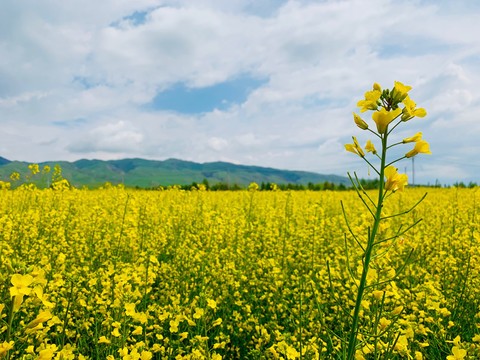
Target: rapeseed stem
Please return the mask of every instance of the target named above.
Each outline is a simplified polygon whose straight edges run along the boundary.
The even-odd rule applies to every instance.
[[[353,360],[355,353],[356,341],[358,330],[358,323],[360,310],[366,285],[367,276],[369,268],[373,248],[375,244],[375,239],[381,220],[381,214],[384,196],[383,189],[384,191],[384,182],[380,180],[378,194],[378,202],[376,208],[376,212],[372,229],[370,234],[365,252],[364,264],[359,286],[358,287],[357,295],[350,334],[349,336],[347,354],[347,360]],[[387,132],[382,137],[382,151],[380,171],[380,179],[384,178],[385,163],[387,146]]]
[[[385,89],[382,93],[380,85],[374,83],[373,90],[365,93],[365,100],[360,101],[357,106],[361,107],[361,113],[370,110],[374,111],[371,117],[376,124],[377,132],[373,131],[364,120],[354,113],[354,121],[360,129],[367,130],[377,136],[381,141],[381,155],[378,154],[372,141],[368,140],[365,148],[368,156],[370,152],[380,160],[380,165],[378,169],[368,160],[356,137],[353,137],[353,144],[346,144],[344,149],[359,156],[379,175],[378,198],[376,204],[366,192],[355,174],[356,182],[348,175],[357,194],[373,218],[373,225],[369,227],[366,246],[362,245],[348,222],[344,207],[342,202],[342,210],[350,233],[362,251],[361,275],[359,281],[351,269],[348,244],[345,239],[345,250],[347,254],[347,270],[357,289],[354,309],[348,339],[342,340],[347,346],[341,350],[344,360],[353,360],[359,351],[360,358],[363,358],[362,349],[357,349],[357,338],[361,337],[362,347],[372,348],[368,343],[370,339],[374,340],[375,359],[381,354],[386,358],[392,355],[397,349],[398,336],[394,336],[396,319],[390,320],[383,318],[382,331],[378,333],[378,322],[384,310],[384,298],[381,307],[375,314],[376,321],[374,327],[367,331],[361,329],[360,320],[360,315],[363,305],[365,294],[369,289],[379,289],[381,285],[390,283],[397,278],[406,266],[413,250],[409,254],[404,264],[385,280],[378,278],[373,283],[369,278],[369,271],[372,266],[372,260],[376,263],[378,258],[385,256],[393,247],[397,238],[418,223],[417,221],[402,232],[402,225],[393,237],[377,240],[380,224],[384,220],[407,214],[415,208],[426,196],[422,197],[411,209],[382,217],[382,212],[384,201],[397,191],[403,191],[408,179],[407,175],[397,173],[397,169],[392,165],[401,160],[423,153],[430,154],[428,143],[421,139],[422,133],[418,133],[392,145],[388,146],[388,137],[397,126],[416,116],[423,117],[427,112],[423,109],[415,109],[416,104],[409,98],[407,92],[412,88],[396,81],[392,91]],[[404,156],[387,163],[387,150],[394,146],[412,142],[416,144],[414,149],[408,152]],[[386,335],[386,351],[379,348],[379,339]],[[386,241],[391,241],[382,252],[377,251],[376,246]],[[364,196],[371,202],[370,206]],[[403,110],[398,106],[403,104]],[[394,123],[401,116],[400,120]]]

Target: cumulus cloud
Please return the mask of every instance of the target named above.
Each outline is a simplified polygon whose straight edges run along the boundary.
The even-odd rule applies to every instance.
[[[80,157],[109,158],[140,156],[155,159],[174,157],[196,161],[228,160],[234,162],[343,175],[356,166],[366,174],[367,170],[357,159],[344,152],[343,146],[353,134],[364,144],[369,135],[353,126],[352,116],[356,103],[375,81],[388,88],[396,79],[413,86],[411,97],[428,112],[427,118],[409,121],[396,137],[401,138],[422,130],[425,139],[431,143],[432,157],[418,159],[418,181],[430,182],[453,173],[461,180],[476,179],[480,174],[479,167],[452,164],[457,170],[450,172],[438,164],[452,155],[466,163],[476,163],[471,151],[476,148],[480,108],[479,74],[480,48],[475,30],[480,8],[469,1],[458,1],[453,9],[447,2],[371,0],[368,7],[362,0],[327,1],[287,0],[239,1],[108,0],[100,2],[87,0],[77,3],[48,0],[6,1],[0,3],[0,132],[5,140],[0,147],[1,156],[28,161],[65,159],[74,160]],[[245,75],[262,80],[256,88],[248,89],[246,100],[233,101],[210,112],[194,114],[169,111],[150,107],[157,94],[181,84],[188,90],[205,88],[240,78]]]
[[[36,91],[32,92],[26,92],[19,95],[10,97],[0,98],[0,108],[4,108],[18,106],[23,104],[21,103],[25,103],[30,102],[34,100],[38,100],[43,98],[48,95],[47,94],[41,92]]]
[[[216,137],[212,137],[208,140],[208,144],[213,150],[217,151],[221,151],[225,149],[228,145],[228,143],[226,139]]]
[[[144,137],[135,127],[128,123],[123,121],[115,122],[99,126],[93,129],[83,138],[79,141],[70,144],[67,148],[70,152],[81,154],[89,154],[98,152],[115,153],[125,153],[138,151],[138,148]]]

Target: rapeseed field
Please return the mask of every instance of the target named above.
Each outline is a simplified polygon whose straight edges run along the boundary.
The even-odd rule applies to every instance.
[[[402,140],[389,141],[390,134],[398,126],[428,113],[408,97],[411,87],[396,81],[391,91],[376,83],[357,104],[361,113],[372,111],[373,129],[358,114],[352,113],[357,127],[370,133],[378,147],[369,139],[363,149],[355,138],[344,149],[358,156],[379,176],[378,190],[366,191],[355,173],[349,175],[354,191],[279,191],[260,191],[254,182],[243,192],[209,192],[203,184],[188,192],[175,186],[164,191],[131,190],[109,184],[99,190],[75,189],[61,175],[61,167],[55,166],[49,189],[39,189],[30,182],[38,174],[46,177],[51,168],[32,164],[25,183],[13,190],[10,182],[0,182],[0,322],[0,359],[50,360],[71,359],[143,360],[158,359],[340,359],[344,360],[431,359],[480,359],[480,309],[478,188],[429,188],[429,197],[422,187],[407,189],[408,175],[399,173],[394,163],[421,154],[432,154],[421,132]],[[391,160],[389,149],[415,143],[404,155]],[[21,176],[13,172],[11,179],[14,184]]]
[[[13,190],[0,189],[0,359],[142,359],[336,359],[342,346],[341,338],[347,338],[358,285],[349,272],[361,272],[362,251],[349,236],[341,205],[347,208],[348,225],[355,233],[366,234],[370,214],[359,204],[357,192],[265,191],[213,192],[172,189],[161,191],[130,190],[117,185],[95,190],[80,190],[61,185],[45,190],[26,185]],[[390,347],[394,359],[480,359],[479,196],[478,188],[408,188],[384,200],[384,218],[410,207],[428,191],[424,201],[403,217],[390,217],[381,223],[377,235],[384,239],[385,254],[373,260],[367,277],[377,285],[374,291],[366,291],[359,314],[360,327],[378,335],[362,342],[362,330],[357,334],[361,347],[356,352],[356,359],[370,359]],[[394,237],[399,226],[416,224],[400,238]],[[377,192],[368,192],[373,199]]]

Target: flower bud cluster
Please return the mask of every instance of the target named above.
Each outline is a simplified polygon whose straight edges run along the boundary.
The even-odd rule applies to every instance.
[[[360,109],[361,114],[372,109],[372,120],[375,122],[377,131],[372,130],[366,121],[357,114],[353,112],[354,122],[361,130],[367,130],[373,133],[382,140],[382,150],[385,150],[391,146],[415,142],[414,148],[406,153],[403,157],[394,161],[395,162],[404,158],[410,158],[420,153],[431,154],[428,143],[422,139],[422,133],[420,132],[411,137],[406,138],[401,142],[387,147],[387,137],[392,130],[401,123],[410,120],[415,117],[426,117],[426,110],[422,108],[416,108],[416,103],[410,99],[408,92],[413,88],[395,80],[393,90],[382,89],[380,85],[375,83],[372,90],[365,93],[365,99],[358,101],[357,105]],[[384,168],[387,180],[385,189],[393,191],[402,190],[407,183],[407,175],[396,174],[396,168],[392,166]],[[345,144],[345,149],[350,152],[354,153],[362,158],[371,166],[371,164],[365,158],[365,152],[359,145],[357,139],[353,136],[353,144]],[[369,139],[364,149],[367,153],[370,152],[381,159],[385,156],[385,152],[382,151],[382,157],[378,154],[372,141]],[[389,129],[389,125],[398,119],[394,126]]]

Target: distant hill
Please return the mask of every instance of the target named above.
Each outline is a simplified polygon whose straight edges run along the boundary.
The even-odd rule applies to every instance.
[[[6,159],[2,157],[0,157],[0,166],[3,165],[10,163],[11,161]]]
[[[195,182],[199,183],[206,179],[212,184],[221,183],[244,186],[254,182],[258,183],[295,184],[306,185],[310,182],[314,184],[329,182],[337,184],[349,184],[349,180],[345,177],[334,175],[324,175],[312,172],[284,170],[255,166],[237,165],[225,162],[198,163],[174,159],[159,161],[135,158],[129,159],[102,161],[104,160],[88,160],[84,159],[73,162],[60,161],[39,163],[40,170],[47,164],[52,168],[58,163],[62,169],[62,176],[78,187],[84,185],[91,187],[100,186],[108,181],[114,184],[123,183],[127,186],[154,187],[160,185],[164,186],[178,184],[183,185]],[[31,171],[27,168],[30,163],[8,160],[0,157],[0,180],[8,180],[12,172],[19,172],[23,178]],[[41,179],[42,175],[37,175],[37,179]]]

